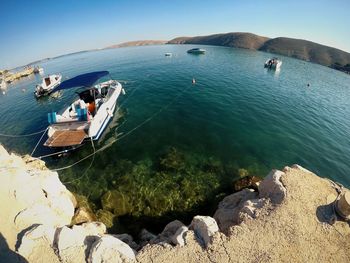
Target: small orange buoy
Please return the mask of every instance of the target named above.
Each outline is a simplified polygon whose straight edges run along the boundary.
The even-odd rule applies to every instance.
[[[193,77],[192,82],[192,84],[196,84],[196,81]]]

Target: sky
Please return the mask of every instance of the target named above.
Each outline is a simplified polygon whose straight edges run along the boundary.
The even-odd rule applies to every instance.
[[[41,59],[89,49],[103,48],[110,45],[128,41],[149,39],[160,40],[168,40],[181,36],[192,36],[232,32],[248,32],[273,38],[278,36],[304,39],[341,49],[350,53],[350,29],[349,25],[350,13],[350,0],[251,0],[247,1],[225,0],[125,0],[73,0],[34,0],[30,1],[18,0],[0,0],[0,68],[14,68]]]

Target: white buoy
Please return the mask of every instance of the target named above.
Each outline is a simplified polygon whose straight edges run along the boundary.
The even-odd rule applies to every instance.
[[[127,94],[126,93],[123,87],[122,90],[121,90],[123,95]]]
[[[192,80],[192,84],[196,84],[196,81],[194,77]]]

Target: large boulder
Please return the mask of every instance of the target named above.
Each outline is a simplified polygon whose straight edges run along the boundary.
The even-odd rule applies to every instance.
[[[138,244],[134,241],[132,236],[128,234],[124,233],[126,234],[122,234],[112,235],[117,238],[123,242],[129,245],[132,249],[136,250],[140,249],[139,248]]]
[[[207,216],[195,216],[192,221],[189,227],[190,230],[193,230],[200,244],[206,247],[211,241],[212,237],[219,229],[217,224],[214,218]]]
[[[53,250],[54,244],[54,239],[56,230],[57,229],[51,226],[38,225],[25,232],[21,240],[21,243],[18,249],[18,253],[24,257],[29,262],[49,262],[56,263],[60,262],[58,257],[55,253],[54,248]]]
[[[68,263],[81,262],[85,262],[89,254],[90,248],[94,242],[100,239],[100,237],[106,233],[106,227],[104,224],[97,222],[92,222],[88,223],[85,223],[81,225],[75,225],[71,228],[63,227],[58,235],[57,240],[57,246],[61,260]]]
[[[282,202],[286,196],[287,191],[286,190],[281,181],[281,177],[286,174],[285,173],[281,171],[277,170],[272,170],[267,176],[260,184],[258,189],[259,191],[259,197],[262,198],[269,198],[273,204],[278,204],[282,203]]]
[[[113,236],[109,235],[105,235],[94,242],[91,248],[88,259],[88,263],[95,263],[112,262],[110,263],[127,262],[133,260],[135,260],[135,256],[136,252],[131,249],[128,245],[117,238]]]
[[[232,194],[226,197],[219,203],[218,208],[214,215],[214,217],[217,222],[219,227],[222,232],[227,233],[230,227],[241,223],[243,219],[241,212],[244,206],[248,205],[246,200],[256,199],[258,196],[258,194],[252,190],[248,189],[243,189],[242,191]]]

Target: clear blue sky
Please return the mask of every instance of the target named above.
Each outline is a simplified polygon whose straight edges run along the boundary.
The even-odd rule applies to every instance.
[[[44,1],[40,0],[24,1],[15,0],[11,1],[2,0],[0,4],[0,68],[10,68],[26,64],[36,60],[82,50],[100,48],[113,44],[132,40],[155,39],[161,39],[168,40],[178,36],[190,36],[229,32],[249,32],[264,36],[273,37],[281,36],[305,39],[328,45],[350,52],[350,0],[251,0],[247,1],[223,0],[174,0],[170,1],[162,0],[155,1],[149,0],[118,0],[94,1],[90,0],[80,1],[76,0]]]

